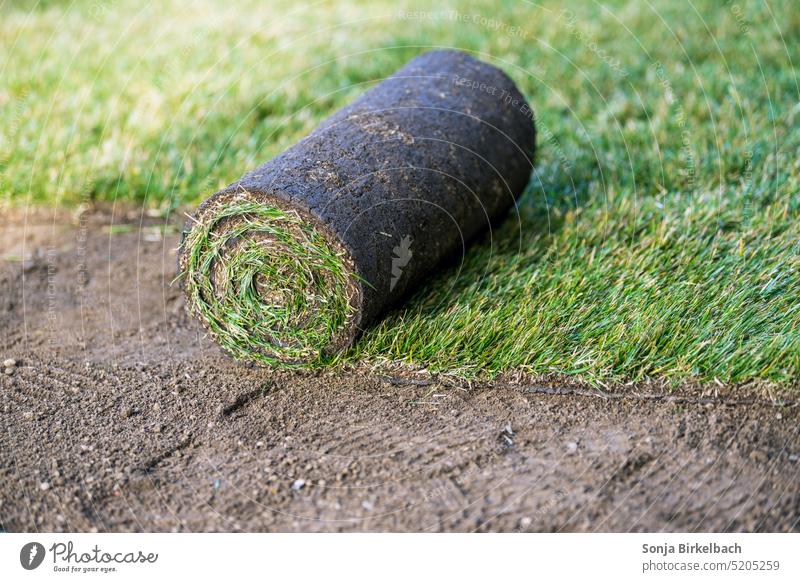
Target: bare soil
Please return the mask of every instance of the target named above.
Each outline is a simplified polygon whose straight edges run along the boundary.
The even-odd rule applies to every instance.
[[[536,382],[504,380],[472,384],[410,371],[364,369],[323,373],[286,373],[234,363],[205,338],[200,327],[185,314],[183,296],[175,283],[177,233],[160,234],[160,220],[140,217],[137,212],[107,209],[73,217],[57,212],[5,212],[0,221],[0,360],[17,359],[8,376],[0,371],[0,528],[10,531],[798,531],[800,516],[798,406],[792,402],[778,404],[761,390],[728,391],[686,387],[671,395],[635,386],[610,387],[614,397],[554,380]]]

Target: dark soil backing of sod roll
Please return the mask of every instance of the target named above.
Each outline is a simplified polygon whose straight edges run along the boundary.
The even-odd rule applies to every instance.
[[[206,200],[188,223],[178,258],[191,311],[198,315],[215,340],[236,357],[269,364],[308,365],[349,346],[358,334],[425,281],[445,259],[458,259],[470,241],[508,211],[529,180],[536,143],[532,111],[510,78],[497,68],[457,51],[432,51],[418,57],[328,119],[298,143]]]

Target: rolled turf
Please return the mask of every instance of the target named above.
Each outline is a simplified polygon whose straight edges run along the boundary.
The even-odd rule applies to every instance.
[[[434,51],[422,55],[330,117],[300,142],[204,201],[187,225],[178,257],[190,311],[199,318],[215,340],[234,357],[263,364],[295,367],[313,365],[348,347],[361,331],[429,277],[443,261],[463,254],[469,241],[508,211],[528,182],[536,143],[532,111],[510,78],[498,69],[458,51]]]

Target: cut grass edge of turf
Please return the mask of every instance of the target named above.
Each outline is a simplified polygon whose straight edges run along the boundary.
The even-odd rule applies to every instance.
[[[430,387],[429,397],[444,390],[461,390],[468,391],[478,388],[514,388],[524,394],[547,395],[555,397],[588,397],[612,400],[625,398],[644,403],[663,403],[675,405],[676,409],[685,404],[746,406],[759,403],[772,405],[777,408],[800,406],[800,382],[778,382],[761,379],[739,382],[726,382],[686,377],[678,378],[645,377],[635,380],[621,378],[601,379],[590,375],[564,374],[559,372],[537,373],[522,369],[513,369],[496,372],[458,370],[433,370],[423,365],[417,365],[381,358],[372,358],[356,361],[338,360],[324,367],[290,370],[299,377],[336,376],[344,374],[370,375],[392,385]],[[412,404],[436,404],[435,400],[424,398]]]

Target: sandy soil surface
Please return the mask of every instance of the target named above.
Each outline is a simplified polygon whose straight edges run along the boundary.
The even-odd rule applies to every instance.
[[[175,278],[176,233],[162,234],[159,221],[108,209],[75,218],[58,214],[13,212],[0,219],[0,360],[15,358],[16,365],[0,377],[0,527],[6,531],[376,531],[784,531],[800,529],[800,444],[797,404],[776,405],[769,392],[743,389],[730,393],[688,387],[669,397],[651,387],[610,387],[615,396],[554,381],[499,381],[474,385],[417,373],[382,370],[314,374],[280,373],[234,363],[203,337],[200,327],[187,317]]]

